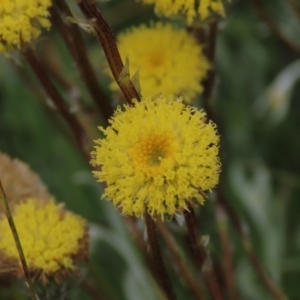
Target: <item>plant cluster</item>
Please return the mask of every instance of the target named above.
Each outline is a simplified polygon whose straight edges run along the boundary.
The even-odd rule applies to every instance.
[[[109,216],[112,228],[118,228],[122,234],[116,238],[114,231],[101,219],[97,224],[84,215],[84,207],[101,214],[88,198],[83,198],[76,214],[68,207],[72,200],[57,199],[40,177],[25,162],[14,158],[14,153],[0,153],[0,292],[7,289],[7,299],[129,299],[198,299],[228,300],[250,299],[239,287],[235,268],[233,240],[238,237],[260,283],[267,293],[279,300],[287,299],[279,284],[272,278],[261,263],[250,236],[244,229],[242,214],[228,197],[227,180],[229,173],[224,166],[230,165],[230,155],[221,147],[227,129],[222,129],[215,103],[219,87],[219,70],[226,61],[217,50],[218,38],[238,4],[225,0],[129,0],[123,1],[132,21],[115,35],[110,23],[114,18],[108,13],[118,1],[107,3],[90,0],[0,0],[0,53],[20,75],[23,83],[34,93],[64,141],[68,141],[72,153],[81,158],[91,186],[96,186],[97,196]],[[124,251],[129,270],[134,269],[137,282],[145,276],[147,284],[129,296],[105,289],[108,285],[117,286],[112,279],[122,277],[113,267],[104,280],[97,272],[102,266],[93,258],[102,256],[98,240],[104,240],[120,252]],[[259,0],[250,0],[258,15],[290,50],[300,53],[298,46],[284,35],[269,16]],[[59,34],[69,52],[68,59],[77,73],[71,74],[58,59],[62,45]],[[200,227],[204,222],[204,210],[211,210],[215,220],[208,220],[211,227],[205,228],[206,236]],[[71,199],[74,192],[66,190],[65,182],[70,175],[61,176],[60,186]],[[143,11],[151,18],[142,23],[135,20],[133,16],[144,16]],[[57,172],[62,174],[69,158],[65,158]],[[296,4],[289,0],[288,4],[296,13],[300,11]],[[224,96],[223,103],[231,101]],[[32,156],[39,156],[33,149]],[[75,296],[79,290],[84,294]],[[231,113],[230,118],[239,118]],[[77,180],[86,180],[78,175]]]

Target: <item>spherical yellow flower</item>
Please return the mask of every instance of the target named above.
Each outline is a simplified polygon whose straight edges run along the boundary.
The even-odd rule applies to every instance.
[[[100,128],[106,137],[96,141],[95,150],[92,154],[92,166],[101,166],[101,170],[93,173],[100,182],[105,182],[107,186],[103,196],[114,202],[114,206],[121,207],[123,214],[141,216],[145,211],[154,216],[172,216],[186,209],[189,202],[197,201],[202,204],[204,200],[202,195],[204,191],[211,190],[218,182],[220,167],[218,155],[219,136],[216,131],[216,125],[212,122],[206,122],[205,113],[194,107],[184,105],[181,99],[168,98],[162,96],[155,98],[145,98],[140,102],[134,101],[135,107],[126,106],[124,113],[119,106],[110,122],[112,124],[106,129]]]
[[[30,272],[38,271],[42,271],[39,276],[42,281],[52,276],[56,279],[55,276],[59,276],[68,272],[72,272],[76,269],[75,260],[79,257],[87,256],[87,248],[86,221],[80,217],[72,213],[65,210],[62,205],[58,205],[52,200],[42,202],[36,199],[28,199],[28,200],[15,206],[13,212],[13,216],[24,253]],[[11,260],[13,265],[20,271],[15,270],[16,273],[22,274],[21,264],[19,261],[19,256],[7,219],[3,216],[0,221],[0,251],[1,257],[0,261],[8,262]]]
[[[194,99],[196,95],[202,92],[201,80],[205,77],[209,68],[209,62],[203,53],[202,48],[192,36],[182,29],[177,29],[168,24],[157,23],[149,27],[144,25],[133,28],[118,36],[118,48],[124,60],[128,54],[129,58],[130,75],[133,75],[138,69],[142,95],[150,95],[154,96],[162,93],[168,96],[183,96],[186,102],[190,102]],[[117,85],[114,81],[110,87],[114,90],[119,90]]]
[[[15,49],[19,49],[22,45],[31,41],[40,35],[42,27],[46,29],[50,28],[50,23],[48,19],[49,15],[48,9],[51,5],[51,0],[0,0],[0,53],[4,53],[9,52]]]
[[[193,0],[138,0],[145,3],[150,4],[154,4],[157,12],[162,14],[168,17],[176,15],[183,15],[187,20],[188,24],[191,24],[196,17],[199,16],[201,20],[207,19],[212,13],[214,13],[224,17],[225,15],[225,11],[224,7],[223,0],[199,0],[201,1]]]

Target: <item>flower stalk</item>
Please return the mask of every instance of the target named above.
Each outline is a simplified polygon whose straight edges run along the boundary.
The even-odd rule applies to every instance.
[[[176,300],[177,298],[173,290],[167,273],[158,242],[157,238],[155,221],[153,219],[151,215],[146,212],[144,215],[146,224],[147,234],[149,246],[149,252],[152,263],[154,267],[157,278],[159,278],[160,284],[165,292],[166,295],[169,300]]]
[[[215,84],[215,76],[216,76],[214,67],[208,71],[208,74],[206,78],[203,82],[204,90],[203,94],[204,102],[204,108],[209,118],[209,119],[213,119],[212,116],[213,116],[212,107],[212,100],[213,92]],[[218,29],[218,23],[216,22],[212,22],[209,27],[209,30],[207,36],[207,58],[212,67],[213,66],[214,66],[215,55],[216,45],[216,41]]]
[[[138,92],[135,88],[129,77],[129,73],[125,76],[121,76],[124,71],[124,66],[111,29],[110,27],[93,1],[89,0],[82,0],[77,3],[79,7],[85,16],[93,27],[95,31],[97,38],[101,44],[105,54],[106,58],[111,70],[114,77],[116,81],[123,93],[126,100],[129,104],[132,104],[132,99],[140,100],[140,96]]]
[[[27,47],[24,52],[24,55],[27,61],[31,68],[34,72],[37,78],[43,87],[46,93],[51,99],[62,116],[69,125],[82,152],[89,158],[89,156],[86,152],[85,148],[87,137],[85,132],[82,126],[76,117],[70,112],[68,107],[64,100],[48,76],[47,72],[43,65],[40,62],[33,49],[29,47]]]
[[[27,265],[25,257],[20,240],[18,234],[17,229],[14,222],[10,208],[2,185],[1,180],[0,181],[0,197],[4,206],[6,216],[10,227],[19,256],[24,272],[25,277],[28,287],[30,294],[32,300],[38,300],[38,299],[34,291],[30,275],[28,266]]]
[[[99,112],[103,118],[106,124],[108,124],[108,120],[113,114],[113,108],[107,100],[105,95],[99,84],[94,70],[92,67],[87,54],[81,34],[77,25],[69,23],[69,24],[63,19],[58,10],[54,5],[51,9],[51,14],[53,18],[55,23],[59,28],[66,45],[74,59],[80,74],[87,87],[90,94],[94,102],[97,107]],[[65,17],[73,17],[69,7],[64,0],[60,0],[55,2]]]
[[[298,20],[300,23],[300,9],[299,4],[297,5],[294,0],[286,0],[287,5],[289,6],[291,10]]]
[[[157,220],[156,223],[157,227],[159,230],[164,239],[167,246],[172,256],[172,258],[177,267],[180,274],[184,279],[191,292],[195,298],[195,299],[199,300],[203,300],[205,299],[203,293],[199,287],[199,283],[195,280],[195,277],[190,270],[189,267],[183,259],[181,255],[177,244],[174,238],[170,233],[166,226],[159,220]]]
[[[217,300],[223,300],[220,289],[215,272],[214,272],[212,264],[208,255],[204,247],[198,242],[199,236],[196,224],[196,218],[193,207],[190,204],[188,208],[184,213],[188,234],[190,244],[198,269],[204,271],[207,283],[212,299]]]
[[[215,209],[218,231],[221,244],[222,252],[222,263],[223,267],[224,279],[227,289],[228,296],[230,300],[238,300],[238,296],[237,293],[235,280],[234,275],[233,263],[232,254],[229,237],[228,226],[228,218],[222,206],[218,202]]]
[[[158,283],[160,282],[159,278],[157,278],[155,270],[153,266],[151,258],[149,255],[147,248],[147,244],[144,239],[142,232],[137,228],[136,223],[134,217],[127,217],[125,220],[128,227],[134,239],[140,250],[144,260],[151,273],[157,282]]]
[[[286,36],[277,25],[270,16],[266,10],[263,6],[261,1],[257,0],[249,0],[249,1],[258,15],[261,19],[270,29],[282,42],[284,44],[291,50],[298,55],[300,55],[300,46],[287,37]]]
[[[251,240],[247,234],[244,230],[241,222],[238,216],[235,211],[231,205],[222,193],[221,187],[219,184],[217,191],[217,200],[219,204],[223,207],[230,219],[233,224],[235,229],[239,235],[243,246],[254,269],[264,285],[269,292],[275,299],[280,300],[287,300],[287,298],[281,290],[274,283],[264,269],[259,260],[253,248]]]
[[[84,280],[81,284],[81,286],[89,295],[92,299],[97,300],[106,300],[106,298],[100,293],[98,289],[93,286],[88,280]]]

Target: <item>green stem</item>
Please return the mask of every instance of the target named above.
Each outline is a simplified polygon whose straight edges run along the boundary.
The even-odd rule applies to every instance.
[[[4,205],[5,209],[5,211],[9,225],[17,248],[24,272],[26,281],[30,292],[31,298],[33,300],[37,300],[37,297],[34,291],[29,271],[26,261],[25,257],[21,244],[18,234],[17,229],[14,222],[5,193],[0,179],[0,197]]]

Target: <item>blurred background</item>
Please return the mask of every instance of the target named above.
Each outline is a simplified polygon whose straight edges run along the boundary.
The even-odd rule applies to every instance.
[[[244,231],[251,238],[252,246],[265,270],[278,287],[292,300],[300,299],[300,200],[300,100],[300,34],[300,0],[291,1],[297,6],[292,8],[289,0],[258,1],[285,38],[295,45],[295,49],[274,32],[252,6],[256,1],[234,1],[226,6],[227,18],[220,20],[216,51],[216,86],[212,106],[220,134],[223,171],[220,189],[239,217]],[[0,150],[29,164],[41,177],[59,202],[65,202],[68,208],[86,218],[91,224],[91,258],[82,275],[89,279],[92,289],[79,283],[69,285],[67,299],[97,299],[97,290],[107,299],[150,300],[162,298],[122,217],[111,203],[101,200],[102,188],[93,178],[90,167],[79,151],[65,122],[56,113],[27,65],[14,58],[18,65],[2,56],[0,60]],[[62,71],[68,82],[64,84],[57,84],[65,97],[87,127],[92,128],[95,138],[99,137],[96,127],[104,124],[94,111],[93,104],[80,78],[76,68],[57,28],[54,24],[35,44],[37,51],[45,62]],[[239,299],[252,300],[274,299],[254,270],[231,219],[225,217],[229,236],[234,269],[234,280]],[[98,1],[98,5],[115,34],[130,26],[157,20],[152,7],[130,0]],[[205,205],[197,210],[201,232],[210,237],[208,247],[217,269],[221,269],[223,260],[215,201],[216,195],[212,193]],[[104,72],[105,59],[100,46],[95,38],[82,31],[89,55],[101,85],[108,98],[116,107],[117,103],[108,89],[109,80]],[[179,299],[193,299],[176,273],[172,271],[171,278]],[[0,299],[27,299],[13,286],[0,289]],[[165,254],[166,265],[172,270],[172,261],[166,249]],[[181,233],[179,229],[174,233],[179,244],[184,244]],[[73,4],[72,9],[76,16],[83,17]],[[199,108],[203,105],[201,97],[195,103]],[[139,221],[138,225],[143,231],[143,221]],[[80,107],[84,107],[85,114],[80,114]]]

